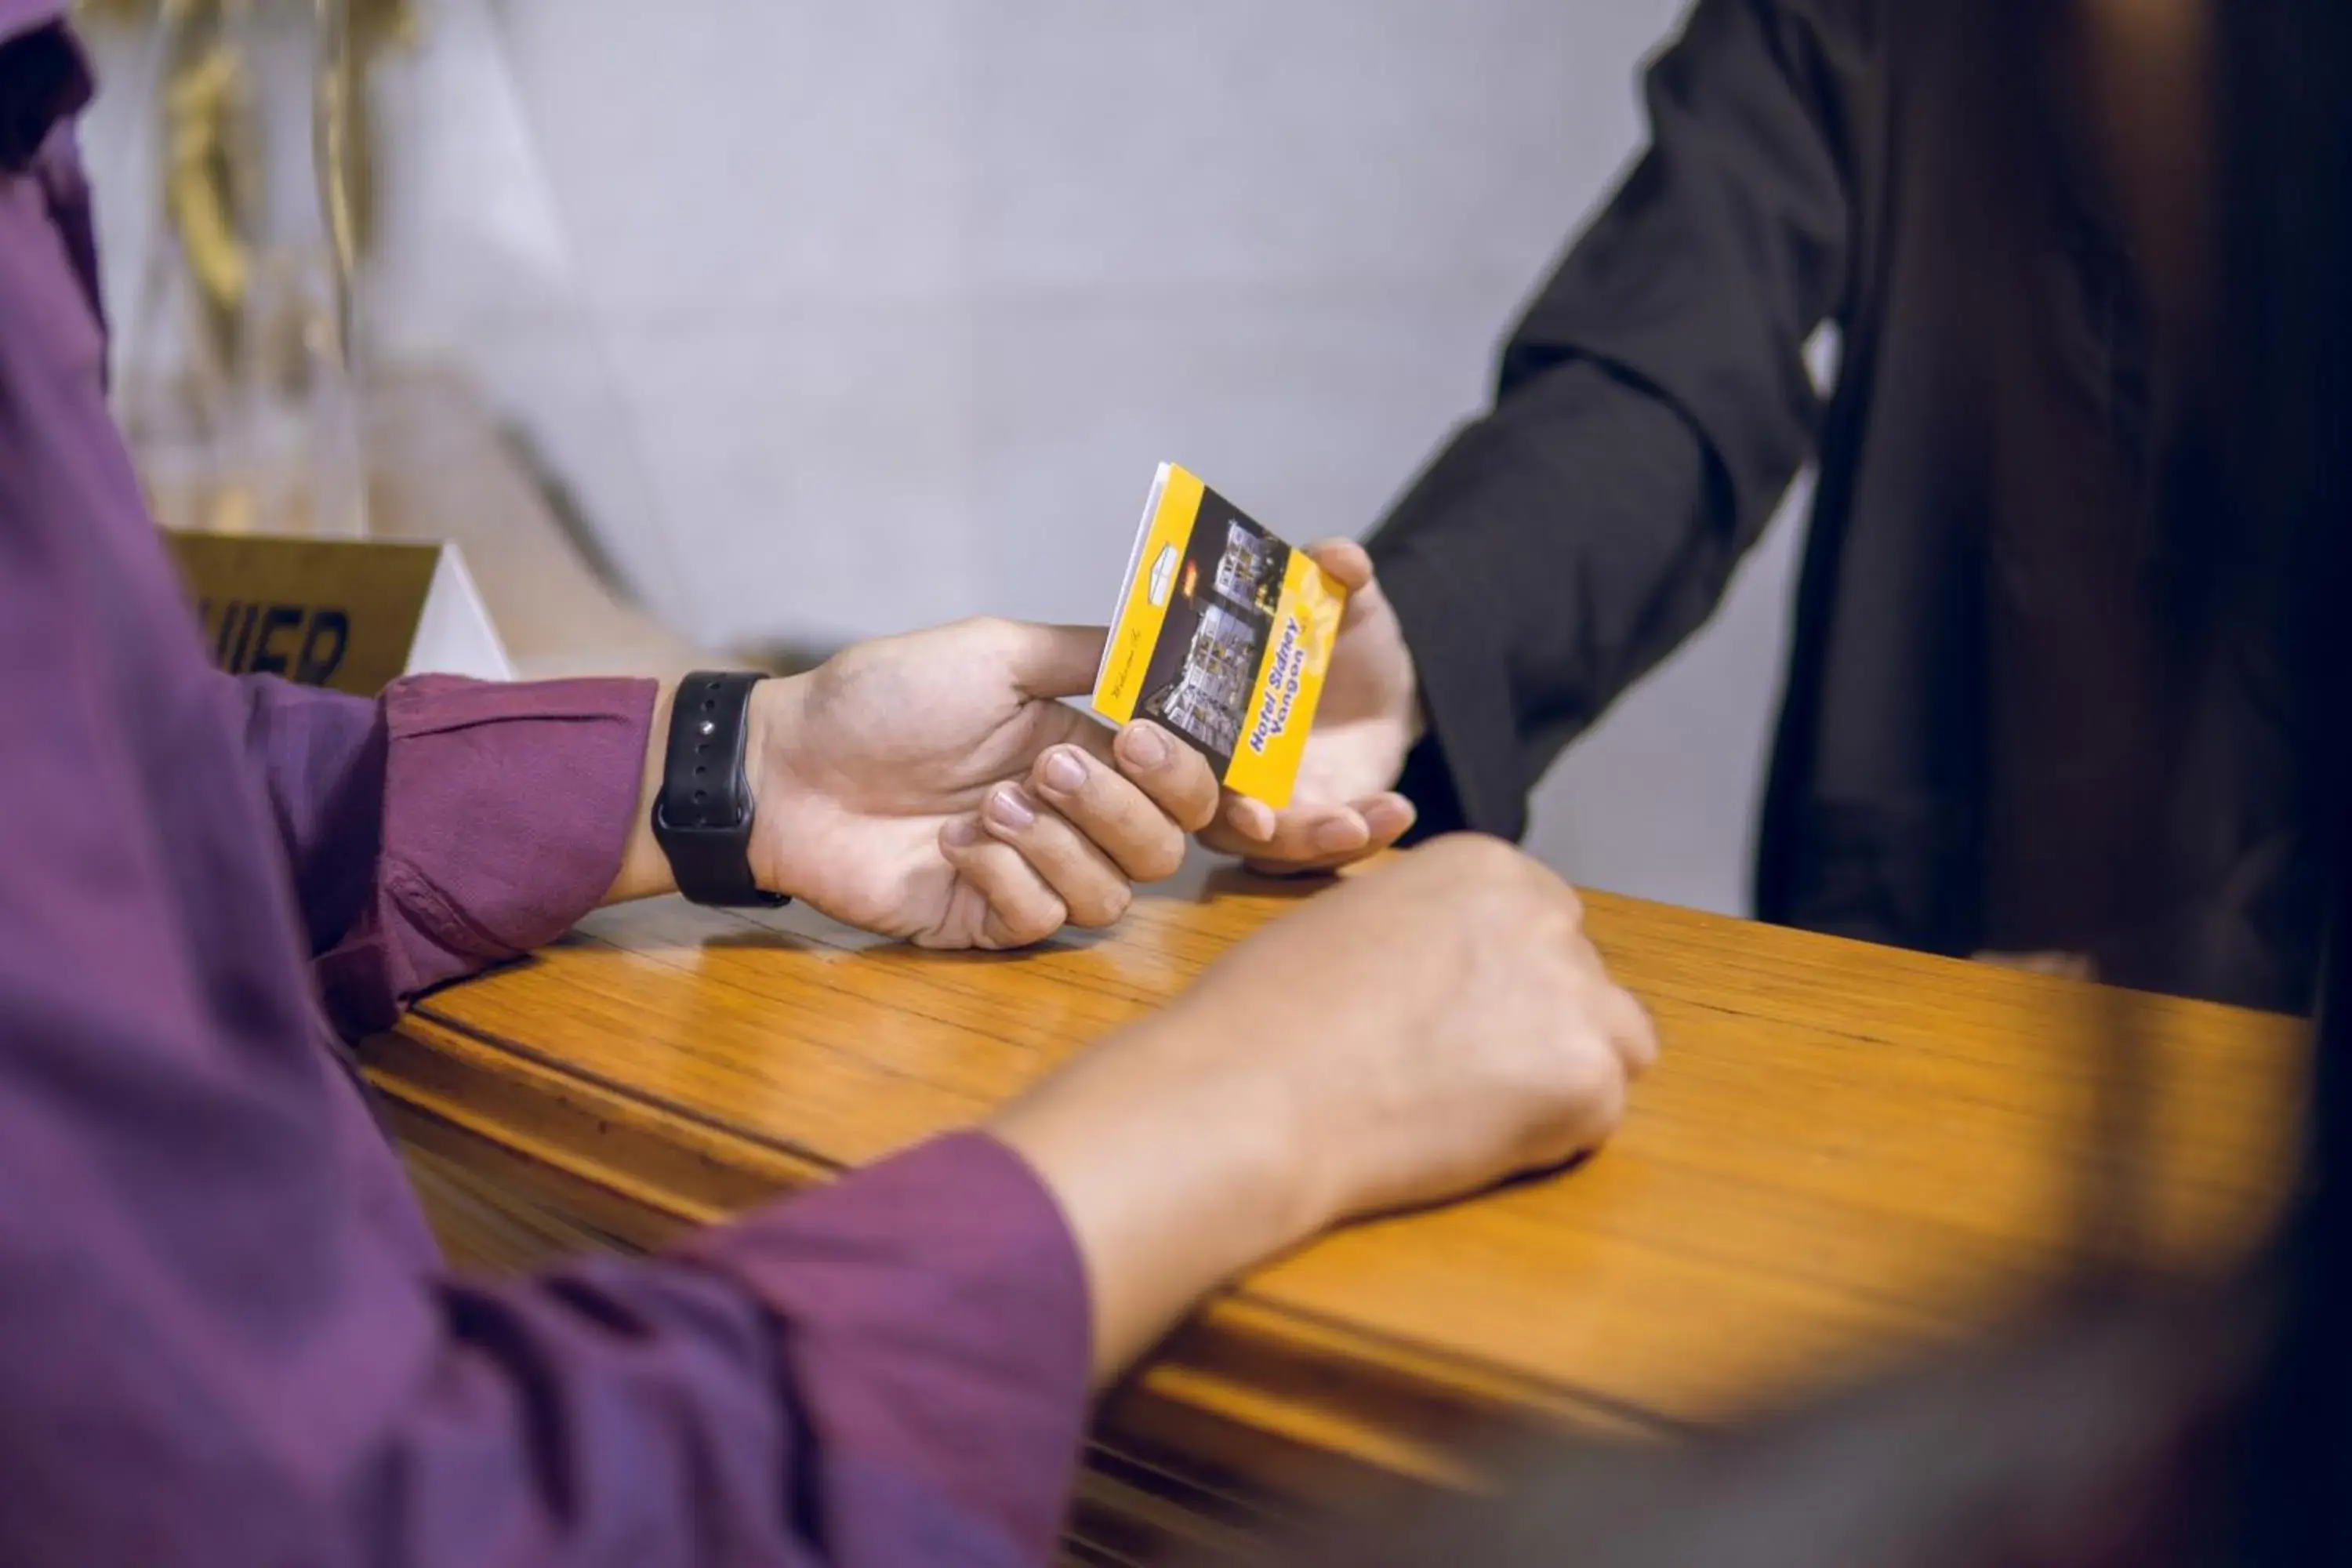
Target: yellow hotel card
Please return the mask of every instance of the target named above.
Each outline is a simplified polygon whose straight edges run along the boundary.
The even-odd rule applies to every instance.
[[[1277,808],[1287,805],[1327,671],[1347,596],[1307,556],[1274,536],[1184,468],[1163,463],[1155,477],[1091,699],[1094,710],[1117,725],[1147,717],[1182,737],[1209,758],[1225,786]]]

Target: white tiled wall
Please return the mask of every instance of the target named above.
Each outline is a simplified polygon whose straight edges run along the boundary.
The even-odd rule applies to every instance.
[[[658,611],[720,640],[842,638],[983,610],[1074,620],[1103,616],[1154,463],[1181,459],[1277,530],[1299,537],[1365,531],[1453,423],[1477,407],[1512,310],[1636,143],[1635,67],[1675,22],[1677,0],[425,0],[425,44],[384,79],[389,237],[378,311],[404,348],[460,353],[475,364],[579,490],[610,552]],[[1756,771],[1774,696],[1791,530],[1769,541],[1716,626],[1574,752],[1542,791],[1534,844],[1584,880],[1717,908],[1741,908]],[[108,211],[110,237],[135,243],[131,213]]]

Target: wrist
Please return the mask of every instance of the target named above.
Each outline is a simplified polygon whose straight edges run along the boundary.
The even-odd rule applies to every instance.
[[[766,892],[791,892],[775,865],[776,820],[787,814],[781,802],[789,793],[776,785],[776,756],[789,753],[790,742],[779,737],[791,724],[790,713],[803,678],[759,679],[743,701],[744,786],[752,804],[751,841],[745,850],[755,883]],[[677,683],[665,680],[658,686],[646,741],[637,806],[618,868],[601,902],[608,904],[677,892],[675,870],[652,826],[655,805],[665,786]]]
[[[652,832],[651,815],[663,778],[667,737],[676,691],[675,682],[663,681],[657,689],[640,766],[640,786],[637,804],[615,876],[599,903],[604,905],[675,892],[675,879],[667,859]]]
[[[1210,1029],[1181,1005],[1100,1044],[992,1117],[986,1131],[1024,1158],[1055,1199],[1085,1264],[1093,1304],[1096,1376],[1108,1382],[1211,1289],[1318,1233],[1328,1218],[1311,1170],[1310,1144],[1292,1135],[1296,1106],[1275,1075],[1242,1070],[1225,1061],[1217,1046],[1233,1038],[1231,1027]]]
[[[803,899],[807,891],[795,873],[793,820],[802,789],[791,764],[802,752],[803,712],[809,678],[808,674],[765,679],[752,691],[746,710],[745,783],[753,805],[752,835],[749,854],[754,877],[762,890]]]
[[[1158,1103],[1175,1135],[1197,1143],[1202,1127],[1215,1127],[1221,1181],[1244,1195],[1247,1215],[1235,1218],[1232,1231],[1244,1268],[1296,1246],[1336,1224],[1345,1211],[1345,1197],[1316,1111],[1328,1096],[1285,1067],[1271,1067],[1253,1049],[1254,1063],[1233,1058],[1232,1047],[1249,1031],[1235,1031],[1230,1007],[1206,1005],[1189,994],[1127,1030],[1139,1052],[1156,1066],[1165,1088]],[[1282,1028],[1261,1017],[1261,1026]]]

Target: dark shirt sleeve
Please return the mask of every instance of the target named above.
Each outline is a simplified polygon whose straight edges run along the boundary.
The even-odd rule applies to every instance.
[[[1683,33],[1646,78],[1652,144],[1536,298],[1503,351],[1496,405],[1434,458],[1370,543],[1415,658],[1432,731],[1406,771],[1427,832],[1465,826],[1517,837],[1525,826],[1526,793],[1563,746],[1703,622],[1810,452],[1820,404],[1803,353],[1811,333],[1841,308],[1847,256],[1849,187],[1837,141],[1837,57],[1852,40],[1824,37],[1820,19],[1773,0],[1699,0]]]

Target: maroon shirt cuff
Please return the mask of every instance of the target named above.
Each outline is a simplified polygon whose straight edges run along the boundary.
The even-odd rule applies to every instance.
[[[955,1515],[1000,1532],[1018,1562],[1047,1561],[1066,1507],[1088,1409],[1091,1310],[1082,1261],[1055,1199],[1026,1163],[996,1140],[973,1131],[943,1137],[823,1188],[688,1240],[678,1256],[737,1279],[772,1309],[790,1371],[832,1463],[912,1480]],[[837,1542],[845,1561],[897,1561],[917,1541]],[[851,1522],[881,1534],[923,1529],[919,1510],[870,1512]]]
[[[431,675],[395,682],[383,697],[387,735],[382,847],[372,905],[347,936],[316,967],[331,1011],[347,1033],[389,1027],[400,1007],[421,991],[550,942],[597,905],[617,873],[638,805],[656,686],[644,679],[589,679],[499,684]]]

